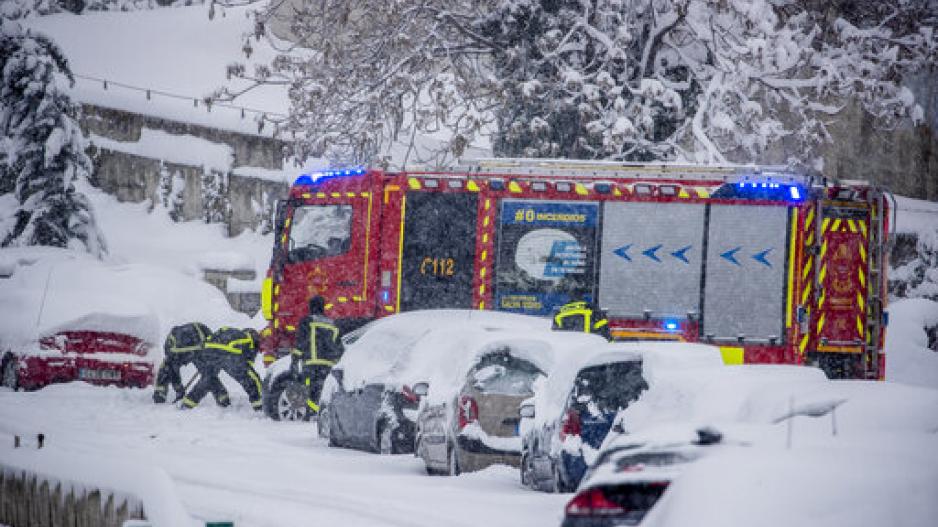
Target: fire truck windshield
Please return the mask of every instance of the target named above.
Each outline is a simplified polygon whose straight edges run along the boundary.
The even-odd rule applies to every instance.
[[[289,238],[289,248],[288,259],[292,262],[310,260],[341,255],[349,250],[351,237],[351,229],[353,210],[351,205],[311,205],[294,208]]]

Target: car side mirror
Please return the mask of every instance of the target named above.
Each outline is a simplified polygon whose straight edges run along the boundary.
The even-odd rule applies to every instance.
[[[535,409],[533,404],[525,404],[519,407],[519,413],[521,418],[533,418],[535,415]]]
[[[426,382],[419,382],[414,385],[412,390],[414,394],[420,397],[423,397],[427,395],[429,387],[429,384]]]
[[[612,427],[612,430],[614,433],[621,434],[625,432],[623,425],[621,424],[623,423],[616,421]]]

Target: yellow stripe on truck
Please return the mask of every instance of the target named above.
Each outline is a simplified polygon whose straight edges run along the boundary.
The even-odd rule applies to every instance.
[[[720,350],[723,361],[725,365],[740,365],[744,363],[744,348],[740,347],[721,346]]]

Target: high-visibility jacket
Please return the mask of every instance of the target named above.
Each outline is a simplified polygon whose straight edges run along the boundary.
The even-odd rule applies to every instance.
[[[169,334],[164,342],[164,351],[167,356],[195,352],[202,348],[206,340],[211,334],[211,330],[203,324],[195,322],[185,324],[173,327]]]
[[[340,338],[339,330],[333,321],[327,317],[319,315],[307,315],[300,322],[297,328],[295,348],[290,352],[295,356],[303,361],[303,365],[308,366],[317,365],[331,367],[338,361],[344,350]]]
[[[237,355],[242,355],[246,361],[253,362],[255,355],[256,357],[258,343],[255,342],[251,334],[239,328],[227,327],[222,327],[207,338],[204,347],[206,349],[222,350],[229,353]]]
[[[556,330],[575,331],[587,333],[594,333],[609,339],[608,321],[603,310],[594,310],[587,302],[581,301],[576,301],[564,305],[554,317],[552,327]]]

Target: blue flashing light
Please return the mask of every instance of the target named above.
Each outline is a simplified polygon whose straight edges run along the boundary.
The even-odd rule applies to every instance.
[[[367,171],[365,168],[355,168],[353,169],[349,169],[322,171],[316,172],[309,174],[302,174],[295,180],[294,185],[312,185],[320,182],[324,180],[339,177],[364,175]]]
[[[679,329],[679,325],[677,322],[673,321],[668,321],[664,323],[664,328],[669,331],[675,331]]]
[[[387,303],[389,300],[390,295],[388,290],[383,290],[381,293],[382,298],[382,302]]]
[[[806,196],[804,188],[796,184],[790,183],[781,183],[773,180],[757,181],[748,179],[731,184],[726,184],[713,193],[712,197],[728,199],[743,199],[790,202],[802,202]]]

